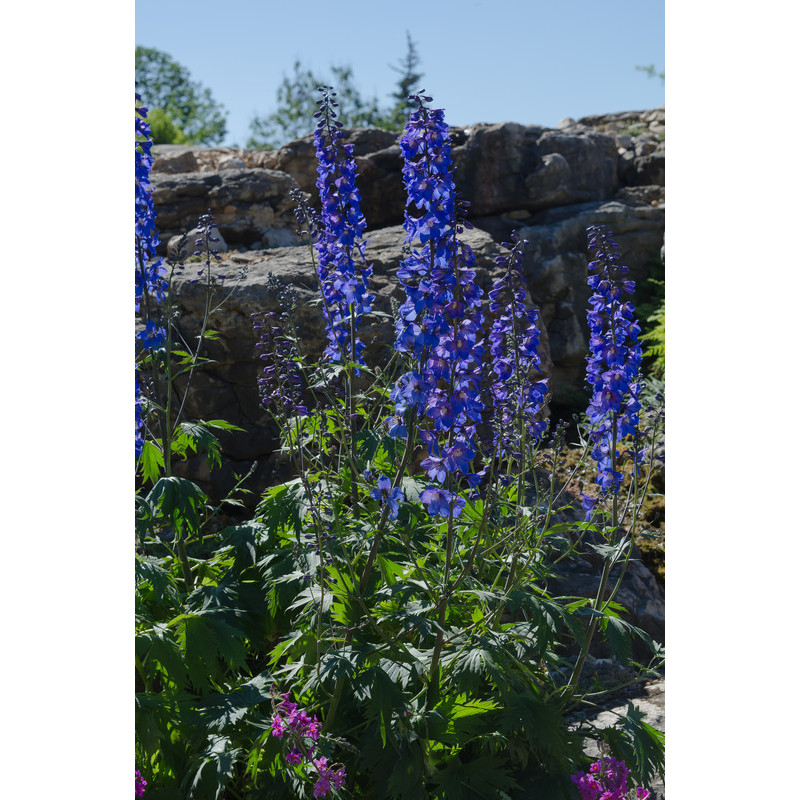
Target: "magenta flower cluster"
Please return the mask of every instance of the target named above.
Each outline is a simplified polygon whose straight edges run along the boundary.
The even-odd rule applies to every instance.
[[[604,494],[617,492],[624,476],[618,468],[625,454],[617,452],[617,443],[635,434],[638,422],[640,382],[639,375],[642,353],[638,338],[641,329],[634,317],[634,305],[623,297],[634,293],[634,282],[623,277],[629,269],[619,263],[619,248],[606,227],[599,225],[588,228],[590,260],[588,283],[593,292],[590,298],[587,319],[590,332],[590,353],[587,359],[587,381],[593,393],[587,412],[592,427],[589,435],[593,445],[592,456],[598,467],[596,480]]]
[[[588,773],[580,772],[570,778],[577,787],[582,800],[645,800],[650,797],[650,792],[646,789],[639,787],[632,789],[628,789],[628,779],[630,775],[630,771],[623,760],[618,760],[609,756],[603,756],[597,761],[591,764]]]
[[[139,798],[144,796],[146,786],[147,782],[142,776],[139,770],[136,770],[135,775],[135,797]]]
[[[352,144],[344,144],[341,123],[336,120],[334,93],[330,87],[321,87],[322,97],[318,102],[319,110],[315,115],[318,119],[314,140],[318,164],[316,185],[319,191],[321,207],[314,243],[318,256],[317,270],[322,291],[328,343],[325,354],[332,361],[350,360],[363,365],[362,352],[365,346],[356,334],[361,318],[370,311],[374,296],[368,293],[368,282],[373,268],[365,263],[363,233],[367,224],[360,210],[360,195],[356,185],[357,171]]]
[[[344,787],[346,779],[345,767],[339,764],[329,765],[326,756],[315,757],[315,750],[322,727],[316,716],[310,717],[307,712],[291,700],[289,693],[284,693],[280,702],[275,705],[272,720],[272,735],[279,738],[286,738],[289,743],[289,751],[286,755],[287,762],[292,766],[311,765],[316,776],[313,792],[314,798],[325,798],[332,789],[338,790]]]

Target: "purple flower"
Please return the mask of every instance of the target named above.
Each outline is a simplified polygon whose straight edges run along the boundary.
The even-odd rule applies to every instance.
[[[404,224],[409,251],[396,273],[407,297],[398,310],[395,349],[413,359],[416,367],[399,379],[391,396],[398,416],[410,408],[414,410],[419,433],[429,450],[423,467],[431,478],[444,483],[452,473],[461,476],[468,471],[470,458],[460,444],[452,453],[442,453],[447,445],[472,440],[485,408],[481,399],[481,364],[485,349],[482,339],[481,290],[476,281],[472,248],[457,238],[463,227],[470,227],[463,217],[464,204],[460,200],[454,184],[449,131],[442,110],[425,107],[430,98],[418,93],[414,98],[418,108],[411,113],[399,144],[404,157],[403,177],[408,199]],[[433,515],[440,513],[441,497],[427,505]]]
[[[313,796],[317,798],[325,797],[331,788],[338,790],[344,787],[346,779],[346,772],[344,766],[334,769],[338,765],[328,766],[326,757],[321,757],[317,759],[313,759],[312,763],[316,770],[319,777],[314,786]]]
[[[570,777],[576,786],[582,800],[625,800],[629,793],[628,782],[630,771],[624,762],[609,756],[601,756],[600,760],[594,762],[590,765],[589,772],[580,772]],[[636,797],[645,800],[650,796],[649,791],[641,787],[636,787]]]
[[[145,789],[147,782],[142,776],[139,770],[135,770],[135,797],[144,797]]]
[[[368,281],[373,269],[365,263],[365,245],[361,238],[367,224],[360,210],[360,195],[356,185],[357,170],[352,145],[345,145],[340,123],[335,121],[335,94],[330,87],[322,87],[317,116],[319,120],[314,136],[318,164],[316,185],[319,191],[321,210],[313,238],[318,257],[317,272],[323,296],[323,311],[329,343],[324,354],[332,361],[350,360],[363,365],[362,352],[365,346],[356,333],[361,317],[370,311],[374,296],[368,293]]]
[[[260,359],[265,362],[261,377],[258,378],[258,387],[262,404],[267,408],[278,408],[288,415],[306,416],[307,412],[306,406],[302,404],[302,380],[299,367],[300,357],[295,343],[282,332],[281,327],[272,323],[277,321],[276,313],[271,312],[252,315],[254,331],[261,336],[256,346],[261,352]]]
[[[429,515],[433,517],[438,515],[444,517],[449,516],[451,504],[453,508],[453,517],[459,517],[467,502],[461,497],[452,494],[446,490],[439,487],[429,486],[420,495],[420,500],[426,504]]]
[[[377,482],[377,488],[372,490],[370,494],[371,497],[382,504],[388,506],[390,519],[397,519],[399,508],[399,501],[404,499],[403,491],[400,487],[392,488],[391,480],[385,476],[380,476]]]
[[[137,106],[135,110],[135,312],[145,314],[145,328],[136,335],[137,342],[146,351],[162,347],[166,339],[166,330],[154,321],[153,317],[157,306],[164,298],[167,287],[162,259],[155,255],[159,240],[155,224],[156,215],[153,203],[149,176],[153,161],[151,153],[152,139],[147,119],[147,109],[140,105],[141,99],[137,92],[135,98]],[[142,417],[142,401],[137,369],[136,390],[135,454],[138,459],[144,444],[142,432],[144,421]]]
[[[623,457],[617,453],[617,444],[626,437],[634,434],[638,424],[639,400],[639,371],[642,355],[638,337],[640,329],[634,317],[635,310],[633,304],[622,299],[623,293],[633,293],[634,281],[621,279],[629,269],[619,263],[618,246],[605,226],[593,226],[587,230],[591,258],[587,282],[592,289],[587,317],[590,334],[590,353],[587,359],[587,381],[593,393],[587,412],[592,429],[589,434],[593,446],[592,455],[598,467],[596,481],[604,494],[617,492],[624,476],[618,468]]]
[[[538,313],[535,308],[526,308],[526,294],[521,267],[527,243],[512,232],[512,242],[503,245],[511,251],[497,258],[496,264],[505,271],[494,283],[490,293],[490,313],[496,314],[489,334],[491,370],[494,375],[491,391],[494,402],[492,429],[496,454],[501,456],[514,455],[521,458],[523,437],[529,447],[535,446],[546,430],[546,423],[540,418],[548,390],[546,381],[537,379],[540,371]]]

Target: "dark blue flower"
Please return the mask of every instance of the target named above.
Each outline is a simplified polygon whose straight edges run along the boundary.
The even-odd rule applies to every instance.
[[[622,294],[634,292],[634,282],[623,277],[629,269],[619,263],[619,249],[606,226],[592,226],[588,230],[590,256],[588,283],[593,292],[589,300],[587,319],[591,335],[589,343],[590,353],[587,359],[587,381],[593,393],[587,412],[592,427],[589,434],[593,446],[592,453],[598,468],[596,481],[604,493],[617,493],[623,477],[618,467],[624,454],[616,452],[618,443],[636,432],[640,407],[638,399],[640,389],[639,374],[642,356],[638,339],[640,328],[634,317],[635,310],[633,304],[622,299]]]
[[[294,342],[284,334],[280,326],[276,324],[277,315],[273,312],[251,315],[255,332],[259,337],[256,347],[260,352],[259,359],[266,363],[258,380],[258,388],[262,404],[269,409],[275,409],[286,416],[305,416],[308,408],[302,403],[303,384],[300,372],[300,355]]]
[[[166,340],[166,329],[154,320],[158,304],[163,301],[167,287],[162,259],[156,253],[159,240],[155,224],[156,215],[153,203],[149,174],[153,163],[151,152],[152,140],[147,118],[147,108],[140,106],[141,98],[136,93],[135,124],[135,310],[145,320],[144,328],[134,337],[144,351],[154,350],[163,347]],[[135,430],[135,454],[137,458],[142,452],[144,442],[143,435],[144,426],[142,397],[137,367],[136,377]]]
[[[481,364],[483,359],[481,290],[476,281],[473,251],[458,236],[465,225],[462,203],[454,186],[449,132],[442,110],[425,107],[429,99],[418,93],[415,97],[418,107],[410,116],[400,143],[404,159],[403,176],[408,198],[404,225],[409,251],[396,273],[407,297],[398,310],[395,349],[411,358],[416,368],[401,378],[391,396],[397,415],[413,407],[420,436],[427,446],[429,457],[424,463],[430,477],[445,483],[451,474],[462,475],[469,470],[469,458],[440,456],[443,446],[468,441],[474,434],[474,425],[481,422],[484,408],[481,398]]]
[[[511,251],[497,258],[496,264],[504,270],[490,291],[490,311],[496,315],[489,334],[491,369],[494,379],[490,390],[494,402],[493,431],[495,450],[498,455],[522,457],[523,433],[527,448],[537,445],[546,428],[546,423],[540,418],[547,396],[547,382],[538,379],[540,370],[538,314],[535,308],[527,308],[525,304],[526,295],[521,268],[527,242],[518,238],[514,231],[511,243],[503,245]]]
[[[389,507],[389,517],[393,519],[397,519],[399,508],[399,502],[404,499],[403,491],[400,487],[392,488],[391,480],[385,476],[380,476],[377,482],[377,488],[371,491],[370,496],[377,501]]]
[[[427,507],[429,515],[433,517],[438,516],[449,517],[451,505],[453,517],[459,517],[467,502],[462,497],[455,495],[440,487],[428,486],[420,495],[420,499]]]
[[[351,360],[363,365],[362,353],[365,346],[356,333],[363,315],[370,311],[374,296],[368,293],[368,282],[373,268],[365,263],[365,244],[362,238],[367,223],[360,209],[360,195],[356,185],[357,171],[352,146],[341,142],[344,135],[336,119],[334,93],[329,87],[323,87],[314,139],[318,163],[316,184],[321,202],[321,212],[313,227],[313,239],[318,258],[317,270],[323,297],[323,311],[329,344],[324,352],[331,361]]]

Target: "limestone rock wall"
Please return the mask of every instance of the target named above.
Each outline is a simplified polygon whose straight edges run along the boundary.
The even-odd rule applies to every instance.
[[[493,275],[493,261],[515,228],[530,244],[524,265],[530,298],[539,306],[544,326],[543,351],[555,404],[568,405],[581,397],[588,335],[586,328],[586,227],[606,223],[614,232],[633,277],[641,284],[662,253],[665,221],[664,170],[664,108],[563,120],[555,129],[508,122],[451,129],[456,184],[469,206],[474,229],[464,235],[475,250],[481,279],[489,285]],[[216,495],[231,484],[233,471],[243,472],[257,459],[261,486],[274,466],[275,437],[258,403],[256,380],[259,367],[249,314],[275,307],[267,282],[267,273],[295,286],[302,300],[296,316],[310,354],[321,351],[324,338],[319,307],[305,303],[315,296],[314,274],[307,248],[299,244],[290,189],[298,187],[315,200],[316,164],[312,139],[309,135],[276,151],[155,145],[152,179],[158,227],[164,252],[170,237],[193,229],[199,215],[210,209],[229,250],[219,271],[231,277],[245,264],[250,271],[212,321],[221,338],[209,344],[208,355],[217,362],[197,373],[187,405],[188,417],[224,418],[246,429],[224,441],[225,466],[207,487]],[[377,309],[388,311],[393,291],[399,299],[394,274],[401,256],[405,195],[401,174],[402,158],[396,135],[385,131],[365,129],[346,132],[358,162],[362,209],[367,220],[367,257],[373,265]],[[195,336],[202,305],[192,269],[178,281],[181,327],[185,336]],[[391,328],[377,323],[363,333],[372,358],[383,359],[391,342]],[[210,479],[199,460],[191,469],[198,480]]]

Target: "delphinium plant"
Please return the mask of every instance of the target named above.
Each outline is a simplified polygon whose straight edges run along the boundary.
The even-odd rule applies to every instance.
[[[269,598],[284,619],[284,632],[268,658],[279,683],[324,717],[322,732],[346,738],[357,750],[343,755],[352,792],[367,797],[498,797],[516,787],[516,774],[539,786],[555,781],[566,787],[571,766],[582,763],[581,736],[570,732],[565,714],[582,702],[577,680],[595,632],[583,620],[603,617],[602,632],[615,648],[627,634],[646,635],[621,621],[612,591],[603,603],[554,597],[547,590],[553,562],[576,550],[555,521],[556,482],[537,477],[545,445],[547,384],[540,373],[538,313],[527,305],[520,268],[526,243],[515,238],[498,261],[498,277],[487,298],[477,282],[472,251],[461,236],[468,223],[454,184],[449,135],[442,112],[420,94],[400,142],[408,201],[405,224],[407,253],[396,273],[406,298],[396,309],[394,355],[380,371],[366,363],[355,332],[370,299],[351,149],[341,143],[332,93],[324,90],[316,135],[321,213],[304,206],[301,213],[316,260],[329,344],[319,366],[307,364],[287,314],[281,327],[258,319],[265,359],[261,393],[281,429],[284,449],[299,476],[264,493],[257,515],[281,543],[264,575],[274,583]],[[646,775],[659,761],[657,740],[637,769]],[[630,724],[621,736],[653,738],[652,728]],[[560,651],[569,639],[575,640],[580,656],[570,663]],[[610,434],[622,440],[636,420],[628,417]],[[582,531],[601,531],[593,518],[573,526]],[[349,219],[350,235],[330,233]],[[373,380],[355,391],[356,374]],[[600,433],[594,448],[598,457],[606,441]]]
[[[420,92],[400,141],[407,194],[405,256],[396,273],[405,299],[394,308],[395,337],[390,358],[371,365],[360,332],[374,314],[354,153],[336,119],[335,92],[322,89],[316,133],[319,211],[299,197],[298,212],[315,263],[327,340],[320,362],[311,364],[295,331],[292,288],[270,284],[284,311],[253,318],[263,370],[257,377],[262,403],[272,413],[293,478],[263,491],[254,519],[193,540],[208,501],[193,485],[157,482],[144,502],[148,524],[138,559],[137,754],[151,797],[240,798],[349,797],[401,800],[511,797],[521,790],[575,797],[570,775],[588,762],[581,749],[587,732],[605,740],[642,783],[663,764],[662,740],[633,712],[608,731],[570,725],[571,714],[588,700],[579,678],[593,639],[599,635],[625,660],[629,636],[648,637],[621,619],[611,564],[596,598],[560,598],[550,588],[560,562],[578,555],[585,535],[603,536],[612,563],[628,558],[629,542],[619,530],[629,504],[613,498],[625,446],[645,480],[648,464],[638,429],[635,360],[635,330],[630,311],[600,279],[592,307],[592,430],[586,434],[597,464],[602,499],[582,522],[563,521],[564,492],[547,470],[551,434],[563,441],[563,429],[547,432],[547,381],[540,372],[538,313],[528,304],[521,269],[526,243],[514,236],[497,261],[493,286],[480,288],[471,249],[464,239],[467,206],[455,189],[450,136],[442,111]]]

